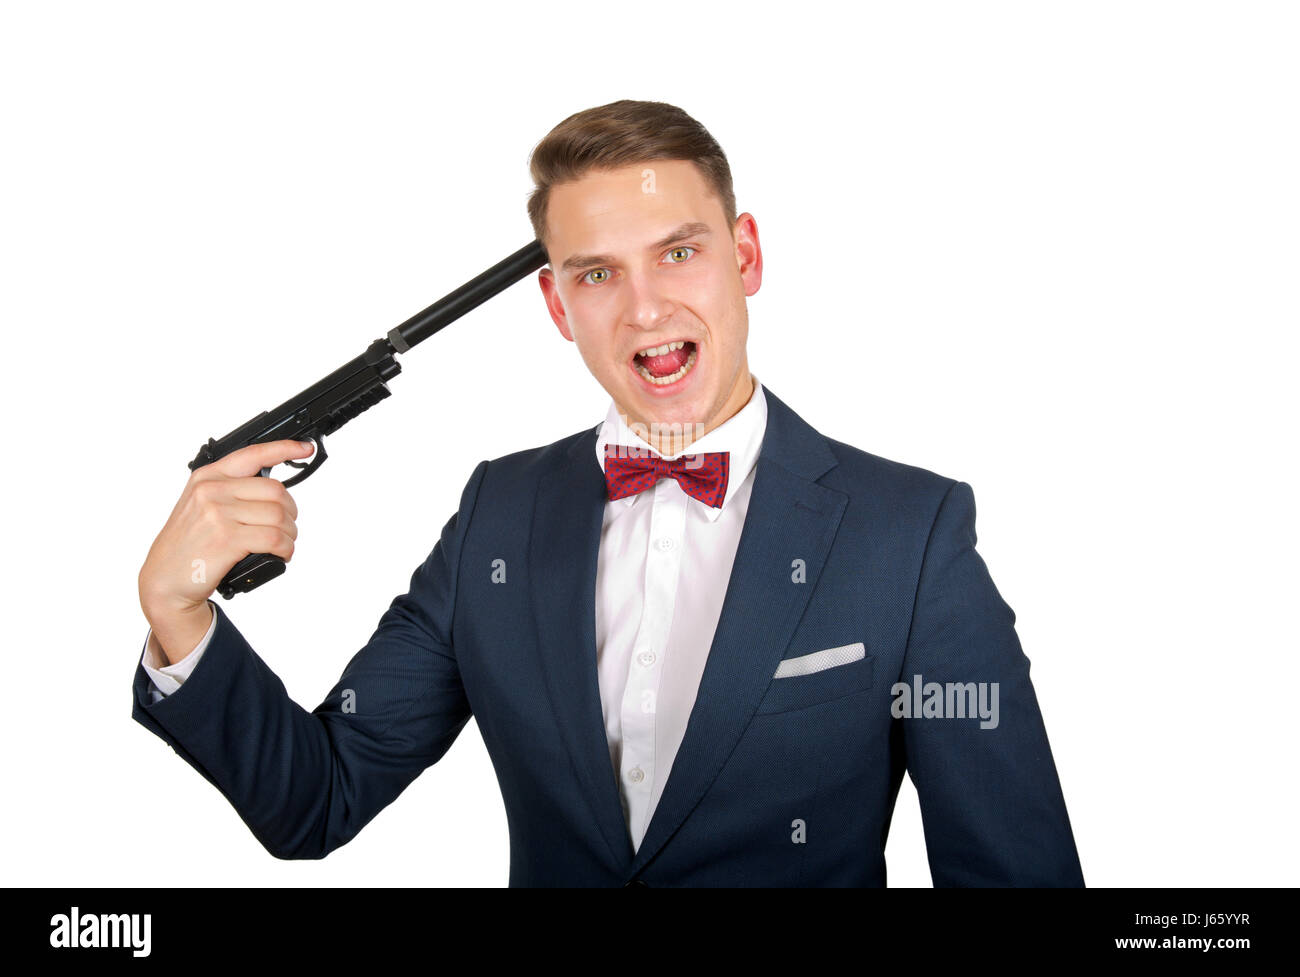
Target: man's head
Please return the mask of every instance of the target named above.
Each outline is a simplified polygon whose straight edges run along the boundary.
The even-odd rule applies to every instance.
[[[631,423],[684,426],[689,437],[714,428],[747,402],[753,391],[746,355],[748,317],[745,299],[760,288],[762,261],[756,225],[750,213],[736,215],[729,166],[721,149],[708,132],[682,110],[664,103],[623,100],[572,115],[554,128],[535,149],[530,164],[536,186],[528,205],[536,236],[545,245],[551,265],[538,274],[549,312],[563,336],[577,345],[585,363]],[[673,346],[658,356],[638,357],[639,351]]]

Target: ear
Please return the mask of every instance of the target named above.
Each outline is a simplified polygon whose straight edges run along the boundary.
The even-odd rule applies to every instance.
[[[745,212],[738,217],[733,228],[733,237],[735,244],[735,256],[744,287],[746,296],[753,296],[760,288],[762,277],[763,262],[756,221],[752,214]]]
[[[551,268],[543,266],[538,275],[538,282],[543,294],[549,314],[563,337],[570,342],[574,341],[571,331],[567,322],[567,316],[558,291],[558,286]]]

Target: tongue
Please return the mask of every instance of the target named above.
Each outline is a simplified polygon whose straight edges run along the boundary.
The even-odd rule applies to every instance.
[[[663,355],[646,357],[637,356],[637,362],[646,368],[651,375],[657,377],[667,376],[677,372],[687,361],[690,351],[690,345],[688,344]]]

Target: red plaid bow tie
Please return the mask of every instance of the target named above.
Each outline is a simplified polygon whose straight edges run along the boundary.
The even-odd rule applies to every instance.
[[[614,500],[635,494],[652,486],[665,477],[672,477],[687,494],[712,507],[721,507],[726,493],[729,469],[729,451],[686,455],[670,461],[660,457],[647,448],[607,443],[605,447],[605,475],[609,499]]]

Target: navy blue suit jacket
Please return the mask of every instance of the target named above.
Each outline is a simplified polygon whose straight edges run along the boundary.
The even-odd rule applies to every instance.
[[[606,739],[596,669],[593,598],[606,486],[593,448],[598,428],[477,465],[436,545],[323,702],[311,713],[298,706],[217,603],[215,631],[202,660],[177,692],[152,705],[144,667],[135,666],[132,715],[217,786],[269,852],[279,858],[320,858],[348,841],[446,751],[473,714],[499,777],[510,829],[510,885],[619,886],[885,885],[885,842],[900,781],[907,770],[918,792],[933,883],[939,886],[1082,886],[1083,878],[1061,789],[1014,620],[975,548],[975,504],[968,484],[869,454],[821,435],[768,390],[768,419],[747,515],[719,623],[682,744],[639,851],[632,848]],[[894,717],[892,686],[920,674],[926,682],[999,683],[999,725],[982,729],[978,718]],[[782,660],[861,641],[865,657],[808,674],[774,678]]]

